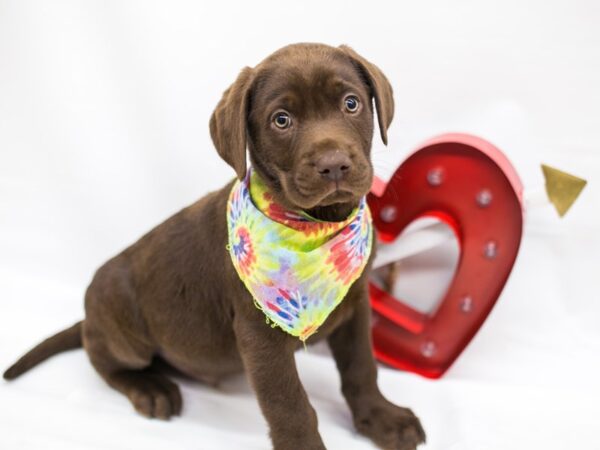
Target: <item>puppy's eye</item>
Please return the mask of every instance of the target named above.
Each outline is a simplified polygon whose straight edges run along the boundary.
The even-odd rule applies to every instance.
[[[277,128],[281,129],[285,129],[289,127],[291,124],[291,120],[290,116],[286,113],[281,111],[276,113],[273,117],[273,122]]]
[[[357,97],[353,95],[348,95],[344,100],[344,106],[347,112],[352,113],[354,113],[358,111],[360,103]]]

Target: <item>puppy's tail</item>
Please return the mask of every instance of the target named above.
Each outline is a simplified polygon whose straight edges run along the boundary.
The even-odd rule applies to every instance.
[[[58,353],[69,350],[82,347],[81,329],[82,331],[82,320],[71,327],[64,330],[48,338],[36,346],[23,356],[14,364],[4,372],[3,378],[7,380],[13,380],[36,365],[50,357]]]

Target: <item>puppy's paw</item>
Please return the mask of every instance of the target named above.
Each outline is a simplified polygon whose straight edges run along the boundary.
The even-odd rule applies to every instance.
[[[383,449],[388,450],[415,450],[419,444],[426,442],[426,436],[419,420],[410,409],[399,407],[382,398],[381,400],[371,405],[363,405],[354,417],[355,426],[358,432],[368,437],[376,444]]]
[[[149,418],[155,418],[167,420],[172,416],[180,414],[182,406],[182,397],[178,386],[167,378],[160,375],[146,375],[138,377],[135,383],[131,383],[127,390],[126,394],[136,410],[141,414]]]

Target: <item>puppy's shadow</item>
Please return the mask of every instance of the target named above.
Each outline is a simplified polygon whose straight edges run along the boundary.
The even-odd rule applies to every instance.
[[[181,417],[177,419],[181,424],[186,423],[192,425],[202,424],[225,433],[245,433],[260,436],[266,436],[267,426],[258,406],[255,395],[244,373],[227,376],[214,385],[207,384],[192,378],[174,368],[162,360],[158,359],[153,362],[153,367],[164,373],[180,386],[183,398],[183,409]]]
[[[226,433],[247,433],[265,437],[268,430],[266,422],[262,415],[255,395],[245,374],[241,373],[225,377],[215,385],[210,385],[189,377],[159,358],[153,362],[153,367],[167,375],[180,386],[184,401],[182,416],[178,420],[195,424],[200,423]],[[309,364],[304,361],[299,364],[300,377],[310,399],[320,415],[328,418],[328,423],[334,423],[340,428],[353,432],[352,416],[340,391],[339,381],[334,377],[323,377],[319,371],[312,370]],[[309,353],[320,358],[328,359],[332,356],[327,346],[321,343],[310,346]],[[335,366],[331,361],[331,370],[335,372]]]

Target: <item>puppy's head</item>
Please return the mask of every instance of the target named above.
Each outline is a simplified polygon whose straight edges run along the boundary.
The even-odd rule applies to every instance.
[[[224,94],[210,120],[211,137],[221,157],[234,168],[239,178],[244,178],[246,171],[246,148],[248,148],[253,167],[269,186],[280,203],[292,208],[299,208],[309,212],[342,205],[353,207],[369,190],[373,174],[370,153],[373,131],[373,100],[377,109],[378,123],[382,141],[387,144],[387,130],[392,120],[394,107],[392,89],[387,79],[379,69],[346,46],[336,48],[318,44],[295,44],[277,51],[254,68],[244,68],[235,82]]]

